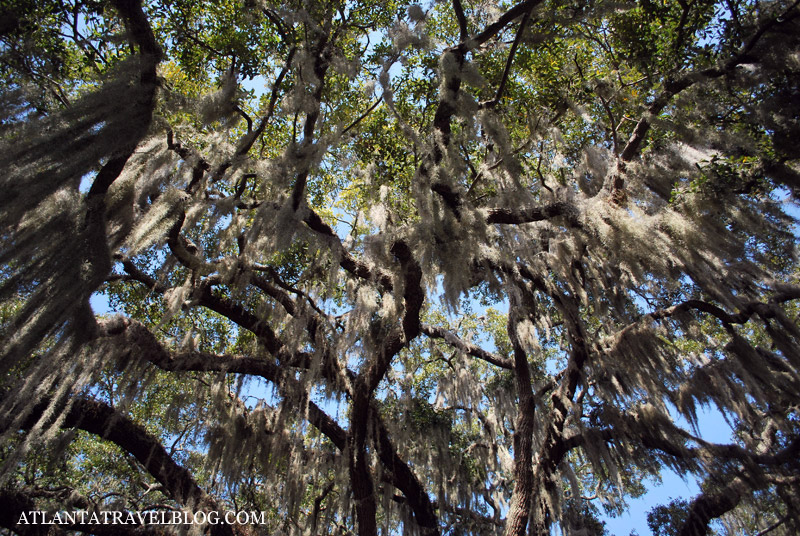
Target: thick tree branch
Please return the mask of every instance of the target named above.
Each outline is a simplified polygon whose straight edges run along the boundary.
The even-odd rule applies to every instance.
[[[286,363],[307,361],[309,356],[302,352],[291,354],[270,326],[256,315],[238,303],[229,298],[214,292],[210,280],[199,284],[194,296],[200,304],[221,315],[238,325],[248,330],[261,339],[268,351],[281,361]],[[140,270],[129,261],[125,260],[123,266],[131,279],[135,280],[156,291],[163,294],[168,289]],[[180,250],[174,248],[173,253]]]
[[[517,4],[504,13],[498,20],[486,27],[483,31],[469,39],[460,43],[457,48],[467,51],[484,44],[494,37],[515,20],[519,17],[531,12],[534,8],[540,4],[543,0],[525,0]]]
[[[736,507],[743,497],[751,489],[741,477],[735,477],[722,487],[714,491],[703,492],[692,501],[687,518],[683,525],[678,533],[679,536],[705,536],[708,532],[710,521],[726,513]]]
[[[524,15],[529,16],[530,12],[543,0],[525,0],[511,8],[496,21],[488,26],[477,35],[462,41],[456,46],[446,50],[444,54],[444,61],[453,61],[457,67],[456,71],[460,70],[466,59],[466,54],[471,50],[487,42],[500,32],[508,25],[519,17]],[[461,76],[457,73],[448,75],[444,82],[445,90],[435,111],[433,125],[437,138],[434,142],[433,161],[434,166],[439,165],[444,157],[445,151],[450,142],[451,120],[456,111],[455,105],[461,85]],[[430,172],[423,163],[424,174],[429,174]],[[455,4],[457,13],[461,4]]]
[[[489,209],[486,219],[487,223],[492,224],[521,224],[548,220],[555,217],[561,216],[565,216],[572,222],[577,223],[574,206],[561,200],[548,205],[520,210],[515,210],[504,208],[499,208]]]
[[[494,98],[483,105],[490,107],[499,104],[506,86],[516,52],[523,35],[534,6],[531,7],[523,16],[516,35],[511,47],[501,78],[501,80]]]
[[[368,454],[366,449],[368,426],[374,392],[385,375],[395,355],[420,333],[420,315],[425,296],[421,287],[422,271],[405,241],[399,240],[392,245],[390,251],[400,263],[400,271],[403,277],[403,291],[404,311],[401,328],[393,328],[382,341],[374,341],[378,347],[354,380],[353,399],[350,417],[350,427],[348,435],[349,459],[349,473],[357,511],[359,536],[372,536],[376,531],[376,507],[374,487],[369,468]]]
[[[122,154],[116,156],[103,166],[94,181],[87,195],[87,202],[104,196],[111,184],[119,175],[140,140],[146,132],[152,119],[152,115],[155,99],[155,91],[157,84],[156,65],[162,57],[162,52],[156,41],[148,20],[144,14],[140,0],[114,0],[113,4],[122,17],[133,39],[139,47],[141,61],[140,74],[140,84],[145,90],[142,95],[137,97],[133,105],[140,109],[139,114],[138,136],[127,140],[126,147]]]
[[[292,209],[297,212],[305,196],[306,184],[310,173],[309,164],[309,154],[314,144],[314,136],[316,125],[321,113],[321,102],[325,79],[332,53],[332,49],[328,45],[329,35],[325,34],[315,46],[313,70],[315,81],[313,94],[314,108],[307,114],[303,128],[303,139],[297,155],[301,168],[296,176],[291,195]]]
[[[376,268],[372,268],[354,258],[343,246],[341,240],[332,228],[326,223],[322,219],[316,212],[309,208],[303,220],[310,229],[332,240],[334,253],[340,256],[339,264],[342,268],[353,275],[362,279],[376,281],[385,291],[392,291],[393,286],[391,276],[383,272]]]
[[[674,96],[699,82],[719,78],[733,73],[738,66],[749,63],[757,63],[759,59],[751,54],[762,37],[775,27],[785,24],[798,16],[796,9],[798,2],[795,3],[778,15],[769,19],[758,26],[748,40],[729,60],[718,66],[684,74],[678,78],[666,80],[663,85],[663,89],[648,107],[646,111],[638,122],[632,134],[621,153],[619,159],[619,168],[612,176],[612,195],[618,202],[624,199],[624,181],[625,163],[634,159],[650,128],[653,119],[670,103]]]
[[[403,493],[414,514],[421,531],[422,536],[435,536],[439,534],[438,519],[432,503],[421,482],[408,465],[398,456],[392,443],[389,434],[378,413],[373,409],[372,414],[377,430],[377,447],[379,458],[384,467],[392,474],[392,484]]]
[[[423,324],[421,327],[423,333],[430,337],[435,338],[442,339],[452,346],[468,355],[475,357],[502,368],[512,370],[514,367],[513,361],[500,355],[489,352],[478,346],[464,341],[451,332],[440,327]]]
[[[61,428],[77,428],[98,436],[115,444],[136,458],[139,463],[162,485],[165,492],[177,502],[190,508],[219,510],[216,500],[202,490],[188,471],[173,460],[157,439],[128,417],[102,402],[83,398],[73,398],[68,404],[61,423]],[[20,425],[22,429],[29,429],[47,412],[53,401],[46,397],[38,403]],[[223,536],[233,535],[230,526],[222,524],[211,527],[212,534]],[[7,428],[8,423],[3,423],[2,429]]]
[[[131,360],[146,360],[165,371],[209,371],[252,375],[261,377],[271,382],[285,398],[297,399],[297,393],[304,393],[304,387],[285,370],[265,360],[246,356],[209,354],[195,351],[174,353],[168,352],[149,331],[145,326],[134,320],[118,316],[101,322],[99,330],[102,336],[109,337],[115,352],[121,352],[118,358],[122,363]],[[370,415],[379,433],[378,446],[380,459],[385,468],[392,476],[395,485],[408,499],[418,521],[428,534],[438,534],[438,526],[433,508],[420,482],[408,466],[397,454],[390,440],[388,432],[382,423],[377,412],[372,411]],[[316,404],[305,396],[300,396],[308,406],[308,421],[328,438],[342,452],[346,452],[348,434],[324,411]]]
[[[520,340],[518,332],[519,323],[533,311],[523,311],[520,295],[512,291],[510,295],[510,306],[507,331],[514,351],[514,374],[518,400],[518,412],[515,424],[513,441],[514,451],[514,486],[504,532],[504,536],[525,536],[534,495],[533,440],[536,407],[528,358]],[[532,307],[532,302],[527,306]]]
[[[453,0],[453,7],[457,22],[459,27],[460,39],[463,42],[467,40],[469,34],[468,29],[467,20],[464,11],[463,6],[460,0]]]
[[[259,376],[273,383],[286,398],[293,397],[306,391],[287,369],[262,358],[228,354],[222,355],[194,351],[173,353],[168,352],[149,330],[141,323],[132,319],[118,316],[99,322],[100,334],[109,337],[113,346],[111,350],[118,353],[118,359],[122,362],[133,360],[145,360],[166,371],[224,372]],[[305,396],[300,396],[308,403],[309,421],[331,440],[341,450],[345,449],[346,433],[333,419]]]

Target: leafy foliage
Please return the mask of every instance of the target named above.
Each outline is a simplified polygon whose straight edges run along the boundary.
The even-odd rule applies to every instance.
[[[551,534],[605,534],[600,512],[618,516],[664,467],[703,480],[702,494],[658,508],[647,519],[652,529],[671,534],[796,532],[800,524],[798,408],[800,372],[796,219],[800,182],[800,64],[800,8],[790,1],[482,2],[358,2],[14,0],[0,11],[0,159],[5,173],[0,178],[0,269],[2,502],[11,505],[0,521],[13,532],[16,513],[35,508],[264,511],[264,526],[211,525],[194,528],[213,534]],[[700,438],[698,412],[707,407],[722,414],[737,432],[729,444]],[[89,298],[104,292],[117,314],[94,314]]]

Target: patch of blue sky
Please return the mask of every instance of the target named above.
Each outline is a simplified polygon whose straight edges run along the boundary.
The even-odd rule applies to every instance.
[[[796,198],[792,196],[790,191],[784,187],[780,187],[771,192],[770,197],[774,200],[780,203],[784,213],[794,220],[792,231],[796,238],[800,238],[800,202]]]
[[[647,524],[647,513],[654,507],[668,503],[677,498],[690,498],[699,492],[699,486],[693,478],[685,479],[671,470],[662,470],[661,482],[654,485],[649,483],[645,484],[649,489],[647,493],[636,499],[627,499],[628,509],[618,517],[602,517],[607,531],[611,534],[617,536],[627,536],[634,531],[641,536],[652,534]]]
[[[634,531],[641,536],[652,534],[647,524],[647,514],[655,507],[668,504],[674,499],[680,498],[689,501],[701,491],[696,479],[691,476],[684,477],[669,468],[661,467],[661,482],[650,481],[643,483],[648,491],[639,498],[627,499],[628,509],[617,517],[603,516],[602,520],[606,523],[606,528],[610,534],[618,536],[627,536]],[[698,423],[697,432],[699,437],[705,441],[724,444],[731,442],[733,431],[728,423],[720,412],[714,408],[701,406],[698,410]],[[690,423],[675,413],[673,417],[677,425],[687,429],[691,429]]]

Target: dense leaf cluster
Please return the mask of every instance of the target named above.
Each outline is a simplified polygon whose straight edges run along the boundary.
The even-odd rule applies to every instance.
[[[267,512],[266,525],[207,525],[191,529],[211,534],[603,534],[602,515],[620,515],[667,468],[701,482],[701,493],[653,510],[647,522],[663,534],[752,533],[792,534],[800,530],[800,343],[796,216],[800,185],[800,13],[798,2],[737,0],[448,2],[353,1],[13,0],[0,7],[0,338],[1,526],[20,534],[38,530],[15,525],[21,512],[37,509],[251,511]],[[733,428],[731,439],[702,436],[703,412],[719,412]],[[176,527],[115,527],[119,534],[161,534]],[[69,531],[108,534],[108,527],[70,525]],[[92,310],[100,292],[116,313]]]

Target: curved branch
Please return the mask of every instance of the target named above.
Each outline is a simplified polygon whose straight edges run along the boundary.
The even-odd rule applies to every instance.
[[[670,307],[657,310],[647,314],[623,328],[610,337],[618,341],[637,327],[646,322],[668,318],[693,310],[709,314],[717,318],[729,333],[733,333],[733,324],[742,325],[748,322],[755,313],[765,318],[772,318],[776,316],[775,306],[782,303],[800,298],[800,291],[793,287],[780,289],[767,303],[754,301],[743,304],[739,313],[729,313],[717,305],[701,300],[689,300]]]
[[[208,371],[245,374],[262,377],[277,387],[281,395],[287,398],[304,391],[302,384],[283,368],[262,359],[237,355],[221,355],[196,352],[169,353],[143,324],[135,320],[117,316],[100,322],[98,333],[114,342],[114,349],[121,352],[119,359],[124,362],[131,359],[145,360],[166,371]],[[392,482],[406,496],[420,526],[432,534],[438,534],[436,516],[422,485],[407,463],[398,456],[390,440],[388,431],[380,420],[378,412],[371,410],[370,415],[378,432],[378,445],[379,456],[384,467],[392,476]],[[308,420],[342,452],[347,450],[348,433],[320,407],[306,397],[301,397],[308,405]]]
[[[687,518],[683,525],[678,533],[679,536],[705,536],[708,532],[710,521],[721,516],[736,507],[744,495],[751,490],[746,482],[740,477],[735,477],[728,484],[714,492],[703,492],[692,501]]]
[[[624,186],[625,164],[633,159],[637,154],[650,128],[652,120],[669,104],[674,96],[701,81],[714,79],[732,74],[739,65],[758,62],[758,58],[754,58],[751,53],[760,39],[774,27],[784,24],[798,16],[797,12],[791,13],[800,2],[796,1],[779,15],[768,20],[760,25],[745,44],[730,59],[720,66],[687,73],[679,78],[665,80],[662,91],[648,107],[636,125],[632,134],[619,156],[619,165],[617,171],[611,175],[612,189],[612,196],[615,202],[621,203],[625,199]]]
[[[519,17],[529,12],[541,3],[544,0],[525,0],[517,4],[504,13],[498,20],[486,27],[483,31],[471,38],[462,42],[456,47],[466,52],[468,50],[484,44],[498,34],[507,26]]]
[[[631,161],[636,154],[649,129],[651,118],[655,116],[662,111],[675,95],[700,81],[718,78],[733,72],[735,68],[742,64],[756,61],[750,54],[760,39],[771,29],[775,26],[783,24],[793,19],[797,14],[790,17],[789,13],[799,4],[795,2],[778,16],[770,19],[758,27],[750,38],[735,55],[721,66],[685,74],[677,79],[666,81],[662,92],[654,100],[636,126],[631,137],[620,155],[621,161]]]
[[[98,436],[115,444],[136,458],[139,463],[163,486],[163,490],[177,502],[191,508],[218,510],[217,502],[198,485],[189,471],[175,462],[157,439],[152,436],[142,427],[125,415],[103,402],[84,398],[73,398],[68,404],[61,424],[61,428],[77,428]],[[34,408],[20,425],[20,429],[27,429],[33,426],[48,410],[53,401],[45,396]],[[233,530],[227,525],[215,525],[212,529],[213,534],[221,536],[231,536]],[[4,423],[2,428],[6,428],[8,424]]]
[[[778,452],[757,454],[735,444],[721,444],[708,442],[689,433],[665,418],[656,422],[644,420],[627,414],[618,413],[611,417],[608,428],[599,429],[588,428],[564,442],[568,451],[593,441],[612,441],[637,442],[650,449],[659,451],[678,460],[701,460],[713,459],[739,462],[747,469],[757,473],[763,468],[783,468],[795,474],[800,468],[798,457],[800,453],[800,435],[796,437]],[[687,442],[695,443],[699,446],[687,446]]]
[[[449,344],[464,353],[505,369],[512,370],[514,367],[513,361],[497,354],[489,352],[478,346],[464,341],[453,333],[443,328],[426,324],[422,324],[421,328],[423,333],[429,337],[434,338],[442,339]]]
[[[375,280],[385,291],[391,291],[393,287],[391,276],[375,268],[371,268],[364,263],[354,258],[343,246],[340,238],[330,226],[312,209],[308,208],[308,212],[304,219],[304,223],[312,230],[332,240],[334,245],[334,253],[340,257],[339,263],[341,267],[351,274],[362,279],[369,280]]]

